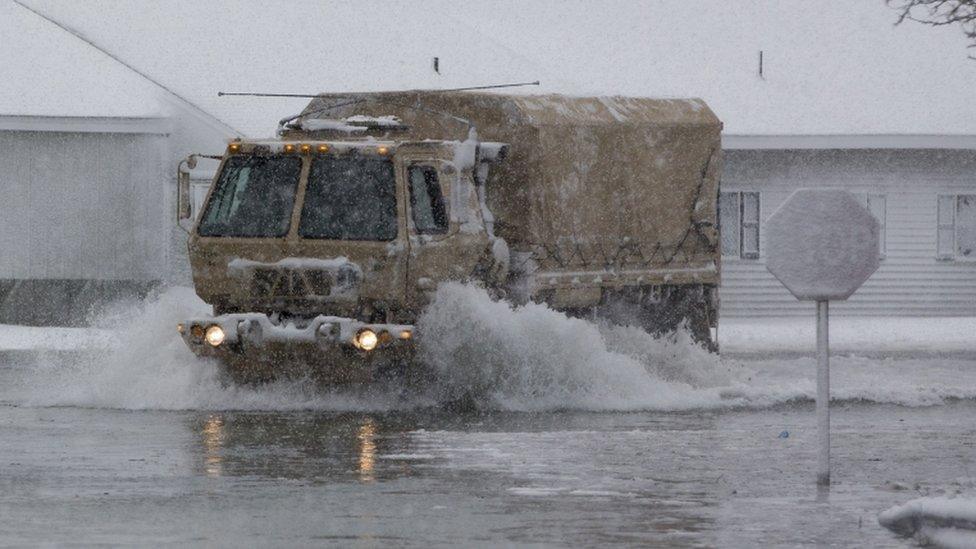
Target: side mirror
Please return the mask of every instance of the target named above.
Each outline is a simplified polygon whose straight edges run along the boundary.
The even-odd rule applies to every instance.
[[[197,164],[197,159],[195,155],[191,155],[179,163],[177,177],[177,221],[179,226],[185,231],[189,233],[192,229],[193,224],[192,213],[192,206],[190,198],[190,176],[189,171],[195,168]]]

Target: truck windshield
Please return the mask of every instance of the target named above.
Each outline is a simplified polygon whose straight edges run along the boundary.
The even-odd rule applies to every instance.
[[[301,237],[321,239],[390,241],[397,237],[397,212],[396,189],[393,162],[387,158],[351,155],[338,157],[328,156],[318,157],[313,160],[310,171],[299,230]]]
[[[287,234],[301,168],[301,158],[294,156],[280,156],[233,156],[226,161],[199,225],[198,231],[201,236],[235,237],[280,237]]]

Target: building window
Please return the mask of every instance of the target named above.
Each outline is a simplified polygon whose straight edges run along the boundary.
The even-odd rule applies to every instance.
[[[880,227],[879,238],[879,257],[885,257],[886,249],[886,198],[885,194],[865,193],[858,195],[862,205],[872,214],[879,223]]]
[[[760,192],[721,192],[719,199],[719,223],[723,256],[747,259],[758,259],[760,254]]]
[[[959,259],[976,260],[976,195],[939,195],[938,201],[937,252],[937,257],[944,260]]]

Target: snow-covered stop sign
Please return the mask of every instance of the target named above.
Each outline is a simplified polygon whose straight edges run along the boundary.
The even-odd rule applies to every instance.
[[[766,267],[797,299],[822,301],[847,299],[879,268],[879,222],[849,191],[825,189],[798,189],[771,216],[766,223],[767,260]]]

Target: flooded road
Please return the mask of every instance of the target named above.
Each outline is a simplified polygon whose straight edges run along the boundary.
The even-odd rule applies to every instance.
[[[397,413],[135,411],[57,407],[0,406],[0,528],[3,544],[69,543],[255,545],[329,544],[362,546],[399,545],[594,545],[747,546],[814,545],[900,547],[910,544],[877,525],[876,513],[921,493],[971,491],[976,465],[976,404],[966,401],[925,408],[845,403],[834,408],[834,487],[819,495],[813,483],[815,429],[812,404],[786,405],[764,410],[663,413],[583,413],[579,412],[455,414],[432,410]]]
[[[867,357],[838,354],[832,358],[833,487],[821,493],[815,487],[814,358],[806,357],[719,358],[680,337],[658,339],[636,329],[592,324],[535,305],[514,309],[468,289],[454,288],[424,316],[426,359],[435,367],[436,380],[414,392],[394,384],[359,390],[321,388],[295,379],[251,388],[222,383],[214,364],[193,358],[172,327],[200,304],[190,290],[174,290],[125,313],[95,346],[69,351],[0,351],[0,546],[59,544],[257,546],[635,546],[716,547],[785,546],[902,547],[913,545],[878,525],[877,513],[918,496],[976,495],[976,359],[968,355]],[[441,405],[474,390],[471,411],[452,411]]]

